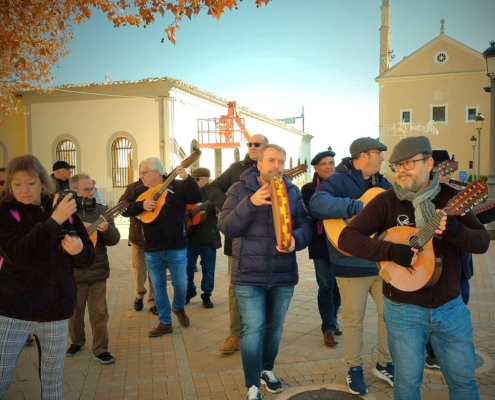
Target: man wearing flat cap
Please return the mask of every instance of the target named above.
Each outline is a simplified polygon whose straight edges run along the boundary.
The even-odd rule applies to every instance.
[[[217,214],[215,205],[207,202],[205,193],[210,181],[210,170],[206,168],[197,168],[190,174],[196,181],[201,191],[202,202],[192,206],[188,206],[186,212],[188,223],[187,272],[188,280],[185,304],[189,304],[190,300],[197,295],[196,287],[194,283],[194,276],[195,268],[198,257],[201,257],[201,269],[202,273],[201,286],[201,296],[203,307],[208,309],[214,307],[211,298],[214,287],[216,256],[216,249],[221,247],[221,240],[219,231],[217,227]],[[198,209],[202,209],[198,214]]]
[[[441,237],[438,241],[443,267],[435,284],[427,285],[416,291],[402,291],[387,283],[383,282],[383,294],[385,298],[384,317],[387,326],[390,348],[395,364],[394,399],[421,400],[420,387],[423,379],[425,346],[429,339],[448,385],[450,399],[479,399],[475,376],[475,357],[472,326],[469,311],[463,302],[460,293],[461,268],[460,249],[471,253],[482,254],[488,250],[490,237],[473,212],[469,211],[461,216],[443,216],[434,232]],[[432,171],[434,163],[429,139],[423,136],[415,136],[401,140],[394,149],[390,161],[390,166],[395,175],[395,182],[392,189],[378,195],[349,223],[340,236],[338,246],[352,255],[374,261],[392,261],[399,267],[419,269],[423,267],[418,261],[418,250],[406,244],[371,239],[369,235],[405,224],[421,229],[437,215],[437,210],[444,208],[449,200],[458,193],[449,185],[439,183],[437,172]],[[426,247],[425,252],[433,252]]]
[[[323,227],[322,221],[313,219],[315,231],[312,242],[308,245],[309,258],[313,260],[318,288],[317,302],[320,315],[322,321],[321,328],[323,335],[325,346],[334,346],[339,343],[335,337],[343,334],[337,322],[337,314],[341,301],[339,290],[330,266],[330,259],[326,243],[326,236]],[[308,210],[310,200],[315,191],[319,190],[321,183],[335,172],[335,155],[330,146],[327,151],[320,152],[310,161],[315,170],[312,182],[309,182],[301,188],[301,192],[305,206]]]
[[[332,272],[336,278],[342,299],[342,316],[346,363],[349,367],[347,382],[350,392],[354,394],[363,394],[368,392],[363,373],[363,322],[366,310],[367,298],[370,293],[375,303],[378,315],[378,361],[372,372],[375,376],[393,386],[394,367],[388,346],[387,332],[383,318],[383,308],[382,281],[375,263],[361,258],[345,256],[327,240]],[[390,189],[391,185],[379,172],[384,158],[382,152],[387,150],[386,146],[378,141],[369,137],[362,137],[351,143],[350,150],[351,157],[345,157],[337,167],[335,174],[325,179],[310,200],[309,209],[310,215],[316,220],[337,219],[349,219],[362,211],[364,203],[359,200],[368,189],[375,188]]]
[[[70,189],[69,180],[72,174],[72,170],[76,166],[71,165],[64,161],[58,161],[53,164],[52,169],[53,173],[51,175],[52,179],[56,182],[57,186],[60,191],[68,190]]]

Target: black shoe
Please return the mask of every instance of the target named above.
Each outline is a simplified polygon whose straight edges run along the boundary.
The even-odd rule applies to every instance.
[[[214,307],[214,304],[211,302],[210,297],[205,295],[202,300],[203,302],[203,306],[208,309],[210,309]]]
[[[136,298],[134,302],[134,309],[137,311],[141,311],[143,308],[143,299]]]
[[[158,315],[158,311],[156,305],[151,307],[150,306],[149,312],[150,312],[155,315]]]
[[[186,305],[189,304],[191,299],[197,296],[197,293],[196,292],[192,294],[186,294],[186,298],[185,303]]]
[[[81,351],[82,347],[78,345],[74,344],[71,344],[67,351],[66,350],[66,355],[70,357],[72,357],[79,353]]]
[[[108,352],[105,352],[97,356],[95,356],[92,358],[99,361],[103,364],[108,364],[113,363],[115,362],[115,358]]]

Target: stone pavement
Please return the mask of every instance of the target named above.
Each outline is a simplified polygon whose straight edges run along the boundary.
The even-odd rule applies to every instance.
[[[89,351],[93,339],[86,319],[87,348],[73,358],[66,357],[64,383],[65,399],[138,399],[199,400],[220,399],[237,400],[246,399],[240,352],[227,356],[221,355],[216,351],[228,336],[229,319],[227,293],[228,286],[227,259],[220,250],[218,254],[215,288],[212,298],[214,309],[203,309],[199,295],[185,308],[191,320],[191,327],[186,329],[180,327],[173,315],[174,334],[152,339],[146,335],[157,323],[157,317],[148,312],[147,304],[142,312],[133,310],[134,291],[130,250],[124,238],[118,246],[109,248],[112,269],[107,292],[109,313],[110,351],[116,358],[116,364],[102,365],[93,359]],[[285,400],[298,393],[323,388],[348,392],[345,382],[348,369],[343,361],[344,354],[343,339],[335,348],[324,347],[316,299],[317,287],[312,263],[305,250],[298,254],[300,277],[289,311],[274,372],[284,383],[284,392],[277,395],[265,393],[264,400]],[[471,297],[469,305],[474,327],[474,339],[480,367],[475,371],[482,399],[495,399],[495,371],[493,363],[495,356],[495,242],[491,241],[489,253],[474,256],[475,275],[471,280]],[[393,399],[392,389],[385,383],[374,378],[371,371],[377,358],[376,338],[377,334],[376,310],[370,297],[364,323],[365,327],[364,367],[369,393],[361,397],[370,400]],[[40,387],[37,372],[37,348],[26,346],[19,358],[13,379],[5,400],[40,399]],[[425,370],[422,392],[423,399],[438,400],[449,399],[443,374]],[[123,225],[120,233],[125,237],[128,229]],[[200,271],[196,276],[196,285],[200,279]]]

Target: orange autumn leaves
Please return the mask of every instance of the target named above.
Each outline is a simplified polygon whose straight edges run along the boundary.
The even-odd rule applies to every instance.
[[[131,2],[124,0],[0,0],[0,59],[0,113],[11,114],[22,111],[22,105],[16,97],[22,89],[40,89],[54,79],[53,70],[69,52],[67,45],[73,38],[73,23],[78,24],[91,17],[93,12],[103,12],[115,27],[126,26],[146,26],[156,22],[156,17],[162,17],[167,13],[173,15],[174,21],[163,30],[170,42],[176,43],[175,31],[180,28],[180,22],[184,16],[190,19],[195,15],[205,11],[218,20],[226,10],[237,9],[238,2],[243,0],[135,0]],[[257,7],[268,4],[271,0],[253,0]]]

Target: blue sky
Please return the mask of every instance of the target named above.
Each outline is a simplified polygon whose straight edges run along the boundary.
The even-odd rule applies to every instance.
[[[113,80],[133,80],[167,76],[176,78],[274,118],[300,116],[303,105],[305,109],[305,131],[313,136],[312,154],[332,146],[337,153],[337,159],[346,156],[351,141],[360,136],[378,136],[378,84],[374,81],[379,71],[379,28],[381,23],[380,0],[274,0],[266,7],[256,8],[253,0],[244,0],[239,5],[239,10],[225,13],[219,21],[205,14],[181,22],[181,30],[176,33],[177,43],[160,42],[170,18],[166,16],[145,29],[129,27],[114,28],[100,12],[94,12],[92,18],[75,28],[75,40],[70,44],[71,52],[54,71],[55,84],[104,82],[107,75]],[[489,47],[489,40],[495,40],[495,0],[389,0],[392,7],[392,48],[395,54],[392,66],[437,36],[440,31],[440,20],[445,18],[445,34],[481,52]],[[301,130],[299,119],[294,126]]]

